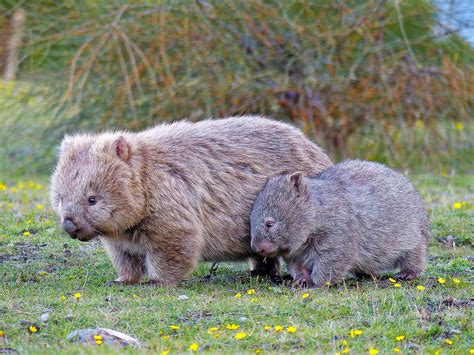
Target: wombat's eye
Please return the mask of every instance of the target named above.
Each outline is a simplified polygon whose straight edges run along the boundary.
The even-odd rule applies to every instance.
[[[96,198],[95,196],[92,196],[88,197],[88,202],[90,206],[92,206],[96,204]]]
[[[270,228],[276,223],[273,221],[267,221],[265,224],[266,228]]]

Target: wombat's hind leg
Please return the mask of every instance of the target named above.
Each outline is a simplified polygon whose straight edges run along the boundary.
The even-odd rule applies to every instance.
[[[264,258],[257,255],[249,258],[251,269],[250,274],[252,277],[263,276],[268,276],[273,283],[277,284],[281,284],[283,280],[280,275],[280,263],[278,258]]]
[[[186,279],[198,263],[198,259],[199,253],[191,252],[185,253],[185,251],[181,249],[180,253],[172,254],[167,254],[157,251],[149,252],[146,256],[146,272],[151,281],[147,283],[151,285],[172,286],[178,285],[177,283]]]
[[[404,280],[411,280],[419,277],[422,272],[424,268],[426,250],[425,246],[421,245],[408,252],[399,259],[400,272],[396,276],[396,278]]]

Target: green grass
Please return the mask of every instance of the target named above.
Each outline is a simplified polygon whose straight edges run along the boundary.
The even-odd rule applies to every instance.
[[[206,281],[202,277],[208,274],[210,264],[201,264],[188,281],[172,289],[144,286],[106,286],[107,282],[114,279],[115,273],[104,251],[98,242],[82,243],[68,239],[57,226],[52,212],[48,209],[46,180],[39,179],[45,188],[34,183],[19,185],[19,181],[4,181],[7,187],[0,185],[0,264],[1,268],[0,305],[0,329],[6,333],[0,340],[0,348],[11,348],[23,353],[53,353],[58,351],[80,353],[111,353],[115,350],[104,345],[87,347],[67,342],[65,336],[73,330],[97,326],[118,330],[138,338],[143,345],[140,349],[123,349],[124,352],[154,353],[168,350],[172,353],[188,351],[189,344],[198,343],[200,350],[213,353],[255,352],[259,348],[265,353],[299,352],[306,353],[336,353],[348,348],[353,353],[366,353],[371,348],[390,354],[396,346],[404,353],[417,352],[468,353],[474,342],[472,331],[472,308],[460,301],[472,298],[472,272],[473,238],[472,225],[474,217],[474,175],[450,176],[417,175],[412,178],[424,196],[429,208],[435,237],[430,244],[430,259],[425,273],[418,281],[401,283],[401,287],[396,289],[386,276],[377,280],[349,280],[343,285],[308,291],[274,286],[266,281],[248,277],[247,265],[225,263],[220,265],[215,276]],[[455,248],[446,247],[444,242],[449,234],[455,238]],[[41,327],[37,333],[29,334],[28,326],[31,322]],[[43,324],[37,318],[48,311],[51,317]],[[241,325],[239,330],[224,329],[227,323]],[[240,341],[233,337],[241,331],[248,335]],[[454,209],[453,203],[466,201],[460,209]],[[350,330],[361,330],[362,334],[351,337]],[[177,296],[186,294],[190,299],[179,301]],[[289,325],[297,328],[292,334],[286,330]],[[207,333],[210,327],[219,327],[215,333]],[[424,285],[425,291],[418,291],[416,285]],[[277,325],[284,326],[281,332],[274,331]],[[73,298],[76,291],[83,296],[79,299]],[[171,330],[170,325],[180,326],[178,331]],[[246,294],[249,289],[255,289],[255,295]],[[447,281],[443,284],[437,282],[440,277]],[[271,330],[264,330],[264,325],[271,325]],[[243,293],[240,299],[235,298],[236,293]],[[395,339],[404,334],[404,341]],[[445,344],[449,338],[453,345]]]

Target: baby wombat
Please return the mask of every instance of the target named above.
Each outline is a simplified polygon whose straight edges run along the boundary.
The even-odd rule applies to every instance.
[[[374,275],[400,267],[399,279],[415,279],[424,269],[427,244],[430,234],[427,212],[419,195],[407,178],[381,164],[356,160],[352,160],[333,165],[315,177],[304,177],[302,172],[271,177],[257,197],[251,213],[251,249],[263,256],[272,257],[283,256],[288,264],[289,271],[296,284],[317,287],[323,286],[326,282],[338,283],[349,273]]]
[[[255,273],[279,274],[276,260],[263,262],[263,258],[253,253],[250,247],[250,214],[253,201],[269,176],[301,170],[309,174],[316,174],[331,165],[331,161],[318,146],[312,143],[298,130],[289,125],[258,117],[246,117],[210,120],[193,123],[183,121],[171,124],[163,124],[140,133],[116,132],[97,134],[83,134],[65,138],[62,144],[58,166],[52,178],[51,201],[60,218],[63,228],[74,238],[85,242],[99,236],[106,249],[118,274],[118,282],[137,283],[145,273],[154,282],[166,285],[173,285],[186,278],[200,260],[211,261],[238,261],[251,257]]]

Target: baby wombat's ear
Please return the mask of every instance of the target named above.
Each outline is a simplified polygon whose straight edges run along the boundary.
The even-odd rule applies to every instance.
[[[131,151],[129,143],[126,140],[123,136],[121,136],[115,140],[112,144],[113,151],[120,159],[124,161],[128,161],[130,159]]]
[[[292,185],[292,186],[296,191],[298,194],[302,194],[306,192],[306,184],[304,180],[304,176],[302,172],[297,172],[290,175],[289,180]]]

